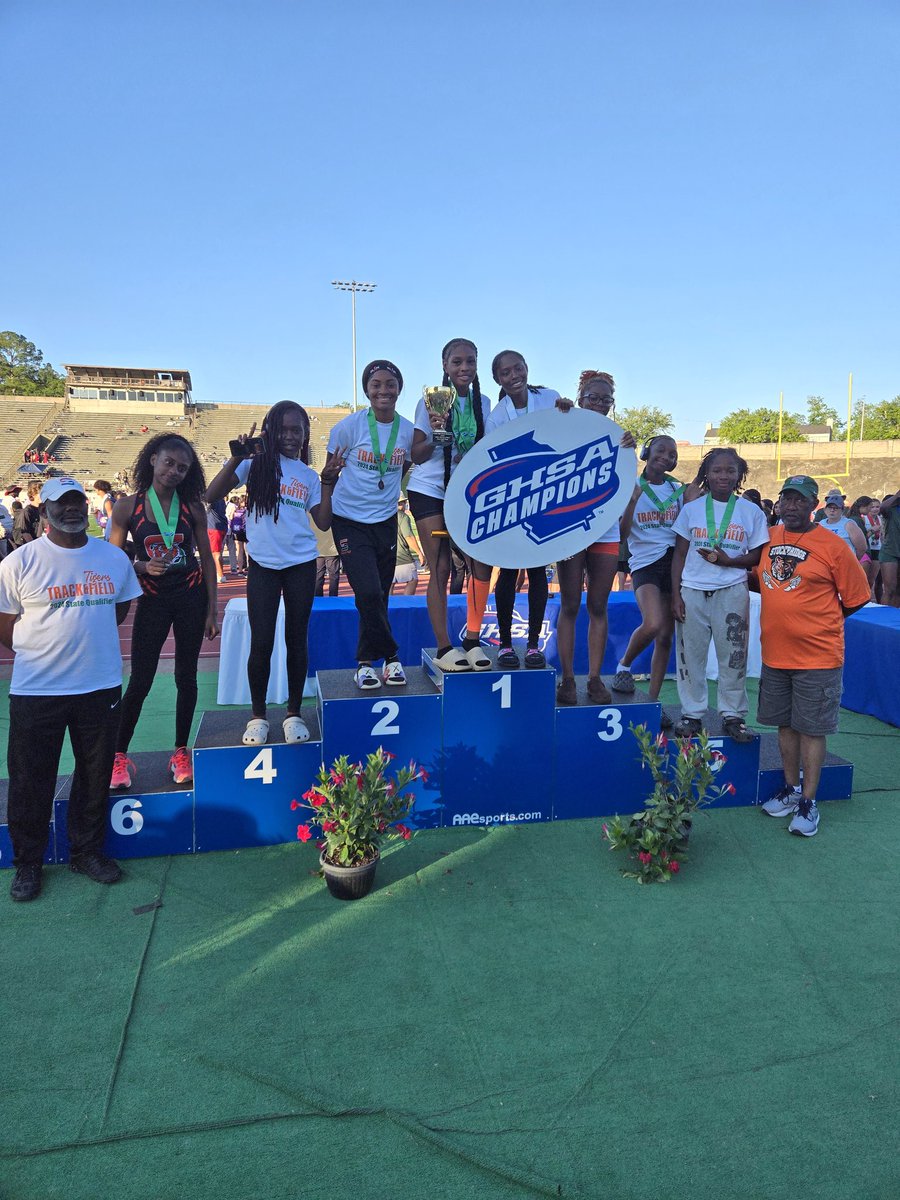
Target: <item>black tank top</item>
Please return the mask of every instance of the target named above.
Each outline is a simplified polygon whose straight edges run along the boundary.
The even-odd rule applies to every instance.
[[[135,546],[135,560],[144,562],[161,560],[168,561],[171,565],[164,575],[158,576],[139,574],[138,579],[146,595],[157,595],[163,592],[193,588],[202,585],[202,573],[195,553],[194,530],[193,522],[186,506],[182,504],[171,550],[167,548],[144,492],[136,493],[133,514],[128,527]]]

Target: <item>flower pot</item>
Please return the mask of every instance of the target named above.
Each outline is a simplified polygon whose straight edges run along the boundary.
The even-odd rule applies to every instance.
[[[369,893],[373,885],[380,854],[376,852],[375,857],[368,862],[355,866],[347,866],[335,865],[326,861],[324,854],[320,855],[320,863],[328,889],[335,898],[342,900],[352,900],[362,898]]]

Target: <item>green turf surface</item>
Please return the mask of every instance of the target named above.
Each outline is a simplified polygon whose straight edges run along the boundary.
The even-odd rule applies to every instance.
[[[165,859],[129,860],[122,884],[103,889],[61,867],[45,870],[45,893],[30,906],[1,901],[6,1069],[0,1100],[0,1195],[7,1200],[107,1200],[446,1197],[529,1197],[896,1200],[898,1103],[897,863],[900,760],[897,731],[868,718],[842,712],[842,732],[829,746],[857,763],[854,800],[824,805],[819,836],[800,840],[756,809],[717,810],[698,818],[689,861],[676,881],[644,888],[618,875],[620,860],[601,847],[598,821],[425,832],[387,852],[372,896],[351,905],[333,901],[315,872],[316,851],[303,845]],[[171,676],[161,676],[134,749],[167,746],[172,709]],[[216,676],[201,676],[201,704],[209,706]],[[159,896],[162,908],[133,913]]]

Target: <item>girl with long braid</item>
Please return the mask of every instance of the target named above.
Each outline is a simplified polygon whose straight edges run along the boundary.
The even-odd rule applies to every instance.
[[[135,548],[134,569],[142,589],[136,610],[132,636],[131,675],[122,703],[110,790],[129,789],[137,770],[126,754],[145,700],[155,677],[162,647],[172,629],[175,645],[174,681],[176,685],[175,748],[168,764],[176,784],[192,783],[192,764],[187,745],[197,700],[197,667],[204,634],[210,639],[217,637],[217,576],[207,534],[206,514],[201,498],[205,485],[204,471],[190,442],[170,432],[152,437],[141,450],[132,469],[137,494],[122,497],[113,506],[106,535],[111,544],[123,549],[130,533]]]
[[[230,445],[234,452],[205,492],[208,504],[247,484],[246,528],[248,561],[247,582],[247,612],[252,637],[247,667],[253,714],[241,739],[245,745],[265,744],[269,731],[266,700],[279,603],[284,600],[288,698],[283,730],[286,743],[306,742],[311,734],[299,715],[308,668],[308,627],[315,589],[317,546],[307,513],[323,531],[329,527],[331,519],[330,489],[323,493],[322,484],[333,484],[338,473],[326,464],[320,476],[308,465],[310,424],[306,411],[295,402],[283,401],[270,408],[263,421],[260,436],[254,439],[256,425]]]
[[[528,364],[518,351],[506,350],[496,355],[492,362],[492,377],[500,386],[498,401],[484,428],[489,432],[521,416],[552,407],[570,408],[571,402],[562,400],[559,393],[552,389],[528,384]],[[515,568],[501,568],[495,587],[499,640],[497,669],[517,669],[520,665],[518,654],[512,645],[511,631],[519,569]],[[526,668],[543,668],[547,664],[539,645],[548,596],[548,582],[545,566],[527,568],[528,585],[529,625],[524,664]]]
[[[612,696],[600,676],[608,635],[608,598],[617,569],[620,538],[619,520],[585,550],[557,564],[560,593],[560,608],[557,626],[557,645],[562,674],[557,690],[557,705],[575,705],[578,701],[574,672],[575,626],[586,581],[588,621],[588,654],[589,670],[587,684],[588,700],[609,705]],[[612,376],[604,372],[587,370],[582,372],[578,382],[577,399],[580,408],[609,416],[615,404],[615,384]],[[632,433],[625,432],[619,445],[632,450],[636,444]]]
[[[452,646],[448,628],[447,593],[452,564],[451,543],[446,535],[443,511],[444,493],[451,474],[463,456],[484,434],[491,403],[481,392],[477,371],[477,347],[469,339],[456,338],[447,343],[442,352],[443,377],[442,386],[454,388],[454,403],[445,418],[429,413],[423,400],[419,402],[415,416],[415,429],[424,435],[432,448],[429,458],[413,468],[407,487],[410,510],[416,522],[429,571],[427,607],[437,646],[436,665],[444,671],[488,670],[491,664],[480,643],[480,631],[490,589],[491,567],[468,559],[467,627],[461,650]],[[445,429],[452,434],[452,443],[442,448],[432,443],[432,433]]]

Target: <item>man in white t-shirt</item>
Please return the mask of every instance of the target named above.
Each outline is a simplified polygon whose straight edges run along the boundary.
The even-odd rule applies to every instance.
[[[127,555],[107,542],[87,536],[88,506],[84,488],[74,479],[60,476],[45,483],[41,492],[41,518],[48,522],[48,534],[24,545],[0,562],[0,643],[15,651],[9,702],[8,766],[9,770],[8,821],[17,871],[9,892],[15,901],[33,900],[39,895],[63,738],[68,729],[75,759],[68,809],[71,869],[101,883],[111,884],[122,878],[119,866],[103,853],[121,691],[122,665],[117,628],[141,590]]]

